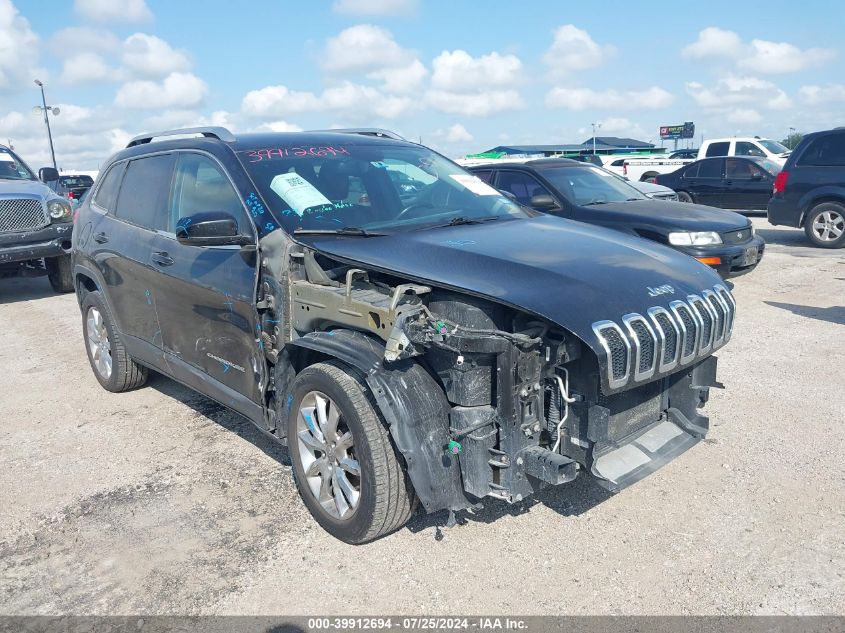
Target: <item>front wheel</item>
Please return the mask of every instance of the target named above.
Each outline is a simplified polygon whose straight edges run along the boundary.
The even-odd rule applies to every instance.
[[[679,202],[688,203],[692,203],[693,200],[690,194],[684,191],[678,191],[677,194]]]
[[[805,233],[810,241],[816,246],[824,248],[840,248],[845,246],[845,206],[835,202],[823,202],[812,208],[805,219]]]
[[[66,293],[74,291],[71,261],[71,255],[61,255],[56,257],[45,258],[45,265],[48,275],[49,282],[55,291],[61,293]]]
[[[288,421],[288,441],[294,475],[300,495],[312,515],[323,528],[337,538],[351,544],[365,543],[397,530],[408,521],[415,507],[415,495],[373,402],[366,387],[357,376],[338,363],[326,362],[308,367],[297,376],[293,384],[293,404]]]

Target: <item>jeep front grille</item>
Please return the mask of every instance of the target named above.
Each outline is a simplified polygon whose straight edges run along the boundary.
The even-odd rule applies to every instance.
[[[608,387],[615,390],[629,383],[645,381],[655,375],[668,373],[676,367],[685,365],[705,356],[725,344],[730,338],[733,327],[736,304],[728,289],[721,283],[710,289],[705,290],[699,295],[690,295],[684,300],[671,301],[668,308],[657,306],[649,309],[646,315],[631,313],[622,317],[623,328],[611,320],[595,322],[592,327],[605,354]]]
[[[7,232],[16,232],[39,229],[49,224],[49,219],[44,206],[38,198],[0,198],[0,233]]]

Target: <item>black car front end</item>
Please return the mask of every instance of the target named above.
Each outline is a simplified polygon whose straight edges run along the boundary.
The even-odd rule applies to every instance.
[[[673,245],[676,249],[687,254],[717,271],[722,278],[726,279],[739,276],[753,271],[762,259],[765,248],[765,240],[760,236],[754,233],[753,226],[742,230],[725,232],[718,234],[721,242],[717,244],[701,245]]]

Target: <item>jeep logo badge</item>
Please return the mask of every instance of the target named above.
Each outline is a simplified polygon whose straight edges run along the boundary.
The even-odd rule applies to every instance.
[[[737,239],[741,239],[743,237],[743,233],[742,232],[738,232],[737,235]]]
[[[649,296],[654,297],[667,294],[674,294],[675,290],[673,286],[666,284],[655,288],[647,287],[648,293]]]

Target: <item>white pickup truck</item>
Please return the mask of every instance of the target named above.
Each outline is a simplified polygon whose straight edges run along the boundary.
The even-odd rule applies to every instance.
[[[632,158],[625,161],[623,165],[622,174],[631,181],[652,181],[657,175],[670,173],[694,161],[691,159],[685,159],[657,158],[653,157],[651,158]]]
[[[769,139],[757,137],[731,137],[704,141],[699,149],[697,159],[720,156],[750,156],[767,158],[777,163],[782,167],[785,163],[791,151],[779,142]]]

